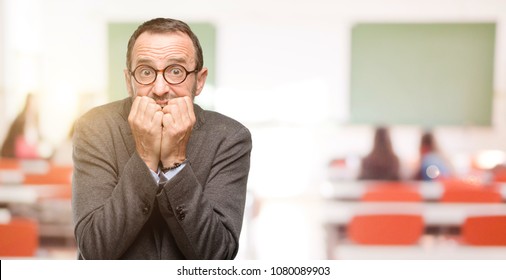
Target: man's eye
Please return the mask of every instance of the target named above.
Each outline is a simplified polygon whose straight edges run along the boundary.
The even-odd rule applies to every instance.
[[[150,76],[154,74],[152,73],[154,73],[152,69],[146,68],[145,69],[141,69],[140,73],[142,77],[143,76]]]
[[[183,71],[181,69],[177,68],[173,68],[172,70],[171,68],[170,74],[176,76],[177,76],[181,75]]]

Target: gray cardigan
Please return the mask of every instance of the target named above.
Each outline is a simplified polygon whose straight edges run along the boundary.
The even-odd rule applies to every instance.
[[[237,253],[243,217],[247,182],[252,145],[250,131],[237,121],[215,112],[204,110],[195,104],[196,122],[187,148],[189,163],[170,181],[158,186],[147,167],[135,150],[135,143],[127,119],[132,103],[131,97],[92,109],[77,121],[75,130],[73,155],[74,165],[72,206],[76,238],[80,259],[233,259]]]

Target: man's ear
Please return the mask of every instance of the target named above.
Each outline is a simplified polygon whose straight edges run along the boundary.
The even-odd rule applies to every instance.
[[[197,78],[197,86],[195,94],[195,96],[198,96],[201,92],[205,84],[207,77],[208,73],[208,69],[205,67],[204,67],[196,74]]]
[[[124,73],[126,86],[128,93],[129,96],[132,97],[134,96],[134,92],[132,86],[132,77],[128,69],[124,69]]]

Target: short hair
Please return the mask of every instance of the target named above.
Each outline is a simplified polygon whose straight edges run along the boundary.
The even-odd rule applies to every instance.
[[[422,135],[420,143],[421,146],[426,148],[430,151],[436,151],[437,149],[436,139],[431,131],[425,131]]]
[[[129,39],[127,48],[126,61],[127,69],[131,72],[131,54],[135,43],[137,39],[142,33],[146,32],[158,34],[163,33],[170,33],[181,32],[189,36],[193,43],[194,49],[195,50],[196,70],[199,71],[203,68],[204,59],[203,61],[203,52],[199,41],[197,37],[193,32],[189,26],[185,23],[179,20],[168,18],[157,18],[149,20],[143,23],[137,28]]]

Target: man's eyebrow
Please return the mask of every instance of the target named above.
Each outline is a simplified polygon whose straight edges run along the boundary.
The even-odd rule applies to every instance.
[[[183,63],[187,62],[186,59],[182,58],[171,58],[166,61],[170,63],[174,62],[179,63]]]
[[[187,62],[186,59],[182,58],[171,58],[166,60],[166,62],[171,64],[176,63],[185,63]],[[136,61],[138,65],[139,64],[149,64],[154,62],[154,60],[147,58],[141,58]]]
[[[142,58],[136,61],[138,65],[139,64],[148,64],[152,62],[153,62],[153,60],[145,58]]]

